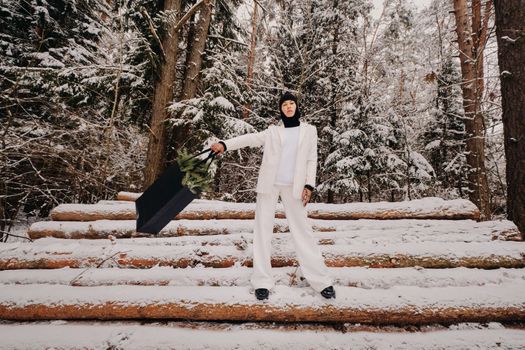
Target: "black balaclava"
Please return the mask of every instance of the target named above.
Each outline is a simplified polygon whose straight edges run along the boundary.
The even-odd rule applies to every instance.
[[[297,97],[290,92],[285,92],[281,97],[279,103],[279,105],[280,117],[284,124],[285,128],[299,126],[300,124],[299,118],[301,117],[301,113],[297,101]],[[290,100],[294,101],[296,105],[296,109],[295,114],[291,117],[287,117],[282,110],[282,105],[286,100]]]

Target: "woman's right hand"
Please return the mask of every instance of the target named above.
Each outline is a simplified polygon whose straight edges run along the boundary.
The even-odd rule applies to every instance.
[[[215,143],[210,146],[210,147],[213,152],[219,155],[221,155],[224,151],[224,146],[220,143]]]

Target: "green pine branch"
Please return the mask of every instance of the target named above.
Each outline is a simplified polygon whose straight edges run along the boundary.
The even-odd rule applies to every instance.
[[[184,148],[177,150],[177,162],[180,168],[185,174],[181,183],[186,186],[195,194],[199,192],[208,191],[211,189],[211,183],[213,179],[207,170],[210,160],[209,160],[198,165],[196,164],[203,160],[197,157],[191,158],[193,156]]]

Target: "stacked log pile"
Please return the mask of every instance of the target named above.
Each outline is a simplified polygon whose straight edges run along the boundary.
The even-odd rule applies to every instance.
[[[395,203],[307,204],[308,215],[336,288],[337,298],[327,300],[311,289],[302,274],[294,253],[294,246],[281,203],[277,209],[272,240],[272,263],[276,286],[266,301],[257,301],[249,281],[252,264],[252,233],[255,204],[230,203],[202,200],[195,200],[156,236],[136,232],[134,201],[140,194],[120,193],[116,201],[102,201],[96,204],[62,204],[53,209],[49,221],[36,222],[27,230],[32,242],[5,243],[0,248],[0,279],[3,291],[0,296],[0,318],[16,331],[16,322],[62,320],[62,327],[69,328],[68,320],[148,321],[179,320],[178,328],[196,321],[201,332],[217,327],[218,322],[242,322],[255,328],[271,330],[279,322],[287,329],[304,329],[308,325],[319,330],[331,325],[340,331],[360,325],[386,335],[388,327],[444,327],[467,322],[488,323],[500,322],[505,332],[525,321],[525,249],[515,224],[505,220],[479,222],[479,211],[468,201],[431,198]],[[8,325],[0,326],[0,334],[8,329]],[[472,336],[473,341],[482,340],[477,336]],[[82,325],[89,329],[94,323]]]

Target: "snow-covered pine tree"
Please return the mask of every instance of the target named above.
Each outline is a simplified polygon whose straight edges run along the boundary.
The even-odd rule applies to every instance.
[[[376,157],[373,171],[364,175],[367,184],[372,183],[364,188],[372,193],[383,193],[389,195],[382,198],[392,200],[416,198],[427,195],[432,189],[431,185],[434,179],[434,170],[422,154],[422,147],[419,143],[421,126],[426,118],[424,101],[421,86],[423,82],[421,74],[424,61],[423,52],[424,43],[416,24],[413,8],[403,1],[386,2],[383,14],[372,27],[367,30],[369,34],[363,74],[363,91],[360,109],[367,112],[366,118],[374,121],[370,124],[378,141],[369,153],[373,153]],[[398,194],[402,194],[401,199]]]
[[[423,76],[426,59],[424,51],[417,49],[425,47],[427,38],[422,35],[423,29],[419,23],[414,7],[402,1],[387,2],[384,11],[385,26],[380,30],[378,39],[377,54],[381,78],[371,87],[372,91],[379,88],[376,93],[385,117],[383,124],[390,132],[384,151],[388,156],[389,160],[386,164],[385,182],[379,184],[379,188],[390,192],[390,200],[401,199],[395,194],[401,191],[402,199],[412,199],[427,195],[432,189],[432,184],[435,178],[434,170],[423,155],[423,146],[420,141],[424,121],[428,118],[426,110],[426,99]]]
[[[172,132],[168,153],[168,159],[172,159],[178,147],[185,144],[193,150],[202,149],[202,145],[218,138],[222,138],[238,124],[239,108],[244,102],[245,89],[243,88],[245,76],[243,69],[245,62],[242,56],[246,53],[241,36],[243,31],[236,21],[235,12],[240,2],[236,0],[215,3],[208,31],[200,72],[193,79],[197,80],[196,92],[188,95],[184,82],[180,81],[176,97],[169,108],[170,113],[169,128]],[[182,63],[181,79],[188,79],[186,72],[187,66],[195,65],[189,61],[192,49],[195,23],[198,19],[191,19],[188,30],[188,35],[183,37],[185,62]],[[183,135],[177,135],[179,129],[185,131]]]
[[[6,119],[1,152],[1,181],[4,185],[0,204],[2,208],[1,229],[8,231],[10,223],[22,212],[45,216],[54,205],[63,202],[88,202],[114,195],[114,187],[127,188],[133,180],[134,158],[141,149],[140,140],[135,131],[124,126],[114,127],[119,122],[114,113],[118,71],[125,71],[115,61],[110,24],[112,16],[104,0],[43,1],[39,0],[22,2],[9,0],[2,3],[0,21],[0,74],[4,77],[0,81],[2,91],[1,106]],[[116,139],[112,145],[106,141]]]
[[[0,22],[2,36],[0,40],[1,52],[0,56],[1,72],[7,79],[2,79],[2,90],[11,93],[2,95],[8,99],[19,93],[17,104],[21,107],[26,106],[24,96],[32,96],[28,101],[30,111],[45,119],[56,117],[58,104],[76,107],[100,105],[105,102],[96,89],[100,86],[93,76],[111,72],[112,67],[103,67],[105,53],[98,50],[98,43],[106,30],[103,18],[108,18],[107,7],[103,1],[91,0],[79,0],[73,1],[57,0],[24,2],[10,0],[2,2]],[[42,96],[35,101],[34,95]]]
[[[404,183],[404,199],[412,199],[432,195],[435,172],[423,155],[423,148],[421,142],[422,128],[427,117],[425,101],[425,90],[421,87],[424,83],[423,76],[425,60],[425,51],[426,39],[421,36],[423,29],[418,21],[419,17],[413,7],[401,1],[394,1],[386,10],[386,14],[389,19],[382,38],[387,47],[386,54],[387,60],[390,64],[389,75],[391,79],[397,82],[389,103],[391,110],[391,121],[395,131],[399,136],[401,148],[395,150],[406,165]]]
[[[467,183],[465,169],[466,165],[464,136],[465,132],[461,102],[461,91],[459,85],[461,78],[457,64],[450,56],[446,61],[442,62],[442,66],[436,73],[432,72],[427,77],[430,83],[436,84],[434,108],[430,108],[431,121],[427,124],[423,138],[426,152],[429,156],[429,161],[436,171],[437,183],[436,193],[447,198],[460,198],[464,196]]]
[[[160,15],[162,8],[161,2],[150,0],[143,1],[133,0],[118,0],[112,2],[112,28],[115,33],[124,32],[124,39],[122,43],[122,63],[128,70],[121,76],[120,85],[120,102],[123,108],[122,112],[126,118],[138,126],[143,130],[147,130],[150,121],[152,101],[151,97],[154,84],[159,77],[158,70],[162,57],[160,38],[163,21],[167,18]]]
[[[256,66],[251,90],[246,87],[246,68],[248,56],[248,48],[247,43],[250,35],[235,16],[240,1],[217,2],[209,31],[199,83],[197,97],[174,101],[170,107],[170,130],[183,125],[190,126],[193,131],[186,136],[185,143],[196,151],[202,149],[204,145],[237,136],[241,134],[263,130],[276,120],[268,116],[275,114],[274,100],[273,90],[268,88],[270,78],[264,67],[266,59],[264,54],[259,54],[259,50],[265,49],[257,47]],[[238,201],[254,201],[254,194],[239,190],[239,188],[245,189],[248,181],[256,181],[257,171],[255,164],[260,160],[260,150],[246,149],[233,154],[227,153],[226,157],[242,155],[242,159],[236,159],[235,163],[249,161],[240,168],[231,162],[223,162],[221,157],[211,165],[210,171],[215,172],[220,169],[216,176],[215,191],[221,199],[230,199]],[[242,118],[243,108],[249,101],[252,105],[252,110],[247,119]],[[176,148],[171,143],[169,153],[175,152]],[[240,193],[233,197],[227,193]],[[261,21],[268,15],[263,12]]]
[[[348,181],[339,182],[338,186],[334,185],[340,175],[333,163],[324,161],[330,157],[338,161],[342,151],[334,139],[344,131],[344,120],[350,116],[343,114],[349,109],[345,107],[356,100],[359,93],[356,82],[358,65],[357,29],[359,20],[369,9],[369,5],[360,1],[347,1],[328,0],[307,2],[282,1],[277,20],[277,33],[271,47],[272,69],[282,88],[296,91],[299,95],[304,120],[315,125],[319,131],[319,161],[317,194],[324,197],[329,202],[333,202],[335,190],[341,198],[351,192],[351,186]]]

